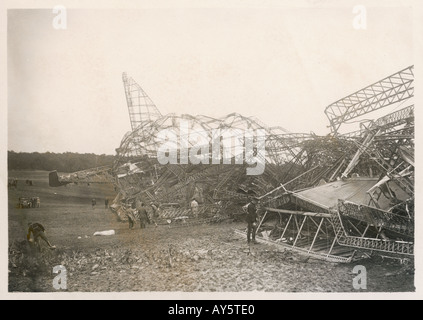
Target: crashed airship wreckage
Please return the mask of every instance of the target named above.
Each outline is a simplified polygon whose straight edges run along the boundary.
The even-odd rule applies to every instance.
[[[350,262],[358,251],[409,260],[414,257],[414,116],[414,82],[413,65],[351,94],[326,107],[325,112],[330,124],[330,133],[320,137],[312,133],[291,133],[281,127],[269,127],[253,117],[247,117],[234,113],[222,118],[171,114],[163,115],[139,85],[124,73],[123,81],[132,130],[125,135],[116,151],[116,160],[112,166],[59,175],[55,172],[50,172],[50,186],[58,186],[70,183],[113,183],[118,193],[111,207],[124,221],[126,211],[142,202],[150,211],[152,203],[158,209],[156,222],[173,223],[183,221],[185,226],[219,220],[228,215],[242,214],[242,208],[252,196],[259,200],[260,218],[257,228],[257,240],[280,248],[292,250],[314,258],[336,262]],[[353,123],[357,124],[354,131],[344,131]],[[194,199],[197,203],[196,212],[190,207]],[[245,230],[236,230],[236,234],[245,235]]]

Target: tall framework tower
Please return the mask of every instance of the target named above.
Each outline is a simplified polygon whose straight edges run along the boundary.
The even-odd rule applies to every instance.
[[[127,102],[132,131],[133,131],[144,121],[154,121],[158,119],[162,116],[160,112],[156,106],[153,102],[141,87],[130,77],[124,72],[122,76]]]

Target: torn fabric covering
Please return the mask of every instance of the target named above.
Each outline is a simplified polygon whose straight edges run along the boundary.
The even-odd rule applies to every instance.
[[[291,194],[293,197],[308,202],[325,210],[337,207],[338,199],[345,200],[358,204],[367,205],[369,204],[371,199],[367,192],[370,189],[379,182],[377,178],[364,178],[360,177],[358,178],[353,178],[346,180],[341,180],[330,183],[296,193]],[[396,186],[394,182],[390,182],[390,186],[395,192],[398,198],[405,200],[407,199],[407,195]],[[381,197],[379,204],[381,208],[386,210],[391,206],[388,198]]]

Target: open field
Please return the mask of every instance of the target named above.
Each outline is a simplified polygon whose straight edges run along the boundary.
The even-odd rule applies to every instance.
[[[63,265],[67,271],[67,292],[130,292],[134,291],[233,292],[261,291],[266,292],[414,292],[414,274],[412,266],[404,266],[393,260],[383,261],[377,257],[352,264],[336,264],[309,259],[262,244],[255,245],[249,248],[244,239],[235,234],[232,230],[246,227],[242,221],[177,227],[148,225],[146,229],[139,229],[138,223],[134,230],[129,230],[127,223],[119,222],[115,214],[104,208],[104,198],[114,198],[114,187],[106,185],[70,185],[53,189],[48,186],[48,172],[36,171],[10,171],[8,177],[16,177],[19,181],[17,189],[9,189],[9,210],[8,214],[9,236],[9,292],[55,292],[52,282],[55,275],[52,271],[54,266]],[[27,222],[39,222],[46,227],[48,239],[58,248],[52,251],[45,247],[41,253],[36,252],[26,243]],[[353,286],[354,273],[353,268],[358,264],[365,266],[367,271],[367,289],[355,290]],[[38,196],[41,200],[41,208],[17,209],[18,198],[24,196]],[[117,233],[112,236],[93,236],[94,232],[113,229]],[[91,207],[91,198],[97,198],[96,208]],[[33,186],[25,185],[26,178],[33,180]]]

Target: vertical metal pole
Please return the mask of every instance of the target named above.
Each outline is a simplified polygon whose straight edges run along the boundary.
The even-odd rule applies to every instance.
[[[299,227],[297,217],[298,216],[294,215],[294,221],[298,231],[299,231]]]
[[[334,239],[327,255],[330,255],[332,251],[334,246],[337,239],[337,235],[335,233],[335,238]]]
[[[291,214],[288,220],[288,222],[285,227],[283,232],[280,238],[282,240],[288,228],[288,227],[293,215]]]
[[[328,253],[327,256],[329,256],[330,255],[337,240],[338,235],[337,234],[337,230],[334,229],[334,232],[335,236],[330,248]],[[339,227],[342,228],[342,226]]]
[[[260,227],[261,227],[262,223],[264,220],[268,212],[266,209],[265,215],[264,213],[262,220],[261,218],[259,225],[257,227],[256,231],[257,233]]]
[[[369,194],[368,192],[368,194],[376,207],[376,208],[380,209],[380,207],[377,201],[370,192]]]
[[[319,227],[319,224],[315,222],[311,216],[309,216],[309,219],[313,222],[316,227]],[[320,231],[324,234],[327,235],[327,234],[328,233],[323,230]]]
[[[307,218],[307,216],[304,216],[303,222],[302,223],[300,227],[296,238],[292,246],[294,247],[300,235],[302,229]]]
[[[325,218],[321,218],[321,221],[320,222],[317,230],[311,245],[308,251],[308,254],[312,249],[313,247],[315,242],[320,230],[323,223],[323,219]]]
[[[345,162],[345,158],[343,159],[342,160],[340,164],[334,172],[328,181],[330,182],[334,180],[335,176],[338,174]]]
[[[370,226],[368,223],[362,235],[360,236],[363,237],[364,237],[368,230]]]

